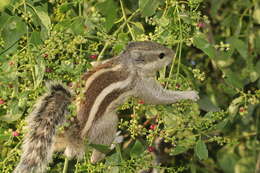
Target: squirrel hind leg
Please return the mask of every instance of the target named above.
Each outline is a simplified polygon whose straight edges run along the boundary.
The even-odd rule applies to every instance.
[[[55,152],[60,152],[64,151],[65,156],[68,158],[73,159],[71,158],[76,158],[81,160],[84,156],[85,152],[85,147],[83,139],[80,138],[72,135],[65,135],[64,133],[60,133],[60,134],[56,136],[54,145],[53,147]]]
[[[78,124],[79,124],[78,122],[74,122],[74,124],[64,132],[63,133],[59,139],[56,144],[57,149],[62,148],[64,148],[65,149],[64,154],[69,158],[76,158],[81,159],[84,157],[85,151],[85,146],[84,139],[79,135],[80,133],[80,129],[81,129]]]
[[[79,123],[77,119],[74,119],[74,121],[69,123],[71,123],[71,126],[64,129],[64,131],[58,133],[55,137],[55,142],[53,147],[55,152],[56,151],[60,152],[64,151],[65,156],[71,159],[74,158],[81,159],[84,157],[85,151],[85,149],[84,140],[79,136],[81,127],[80,129]]]
[[[112,113],[104,115],[96,121],[93,122],[93,124],[88,133],[88,139],[90,143],[94,144],[98,144],[110,146],[116,136],[117,126],[118,122],[118,118],[116,114],[115,113]],[[91,163],[94,164],[104,159],[105,155],[105,154],[95,149],[94,149],[91,156]]]
[[[53,146],[55,152],[59,152],[64,151],[66,147],[68,142],[66,140],[65,134],[63,133],[59,133],[55,136],[55,140]]]
[[[71,159],[74,158],[80,159],[80,160],[84,157],[85,151],[84,141],[81,139],[77,137],[70,135],[66,135],[63,133],[62,133],[58,135],[57,134],[54,145],[54,150],[60,152],[60,151],[64,151],[65,156]]]
[[[67,145],[65,150],[64,153],[67,156],[65,157],[72,158],[83,159],[85,153],[85,149],[84,142],[83,140],[81,141],[73,142],[73,143],[71,142],[67,144],[69,145]]]

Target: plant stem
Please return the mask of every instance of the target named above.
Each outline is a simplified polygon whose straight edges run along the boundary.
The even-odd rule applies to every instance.
[[[61,173],[67,173],[69,160],[66,156],[64,163],[63,172]]]
[[[165,4],[166,2],[165,9],[162,16],[165,16],[168,10],[168,6],[169,6],[168,0],[166,0],[165,2]]]
[[[78,173],[78,166],[79,160],[78,158],[76,163],[75,167],[76,165],[75,173]]]
[[[260,152],[257,151],[257,146],[259,131],[259,127],[260,117],[258,113],[260,112],[259,110],[256,110],[256,116],[257,114],[256,119],[256,128],[257,126],[256,131],[254,146],[254,156],[256,160],[256,164],[255,173],[259,173],[260,171]],[[257,155],[258,152],[258,157]]]
[[[141,10],[139,9],[138,9],[133,13],[132,14],[127,20],[127,21],[124,22],[113,34],[114,37],[120,30],[124,28],[124,27],[127,23],[129,21],[133,18],[136,14],[137,13]]]
[[[81,7],[82,3],[81,5],[82,1],[81,0],[78,4],[79,16],[82,16],[82,5]]]
[[[119,155],[121,162],[123,159],[120,147],[117,143],[116,145],[116,151]]]
[[[169,83],[169,81],[172,75],[173,71],[173,69],[177,55],[179,48],[179,44],[177,44],[176,52],[173,58],[170,70],[167,82],[165,88],[167,88]]]
[[[34,89],[36,89],[36,79],[35,68],[31,65],[33,65],[33,61],[31,56],[29,56],[29,61],[31,66],[31,70],[32,74],[33,82]],[[26,40],[27,38],[26,42],[27,40],[26,47],[26,54],[28,53],[29,43],[29,29],[27,21],[26,24]],[[26,0],[24,0],[23,3],[24,9],[24,13],[27,14],[27,5]]]
[[[124,28],[124,26],[128,23],[126,22],[133,18],[136,13],[140,11],[139,9],[135,11],[127,20],[127,21],[124,22],[112,35],[112,36],[116,36],[119,31],[123,28]],[[105,51],[109,45],[110,43],[111,42],[107,41],[104,46],[99,55],[97,59],[97,61],[100,61]],[[135,40],[134,37],[133,39]]]
[[[109,42],[106,42],[103,48],[98,56],[97,61],[100,61],[105,51],[109,44]]]
[[[120,0],[121,9],[122,11],[123,17],[127,26],[131,36],[133,40],[136,40],[133,32],[132,29],[129,24],[125,13],[124,8],[122,1],[123,0]]]
[[[182,38],[183,40],[182,33],[182,26],[179,14],[178,5],[176,7],[176,11],[178,14],[179,27],[180,31],[180,39],[181,41],[179,46],[178,63],[176,76],[176,80],[175,81],[177,82],[180,69],[180,62],[181,64],[180,59],[181,61],[182,46],[183,41]]]

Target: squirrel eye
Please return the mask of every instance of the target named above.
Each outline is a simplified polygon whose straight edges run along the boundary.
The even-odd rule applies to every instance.
[[[160,53],[159,56],[160,59],[162,59],[166,56],[165,55],[164,53]]]

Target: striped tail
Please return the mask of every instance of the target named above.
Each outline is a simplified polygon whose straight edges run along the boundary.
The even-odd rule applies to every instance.
[[[62,84],[56,82],[52,82],[47,84],[48,92],[40,98],[35,106],[33,111],[30,115],[28,121],[28,134],[26,134],[22,147],[23,152],[21,156],[21,160],[13,173],[40,173],[44,172],[48,164],[52,158],[54,137],[56,132],[56,127],[63,123],[68,104],[70,104],[72,95],[69,90],[65,88]]]

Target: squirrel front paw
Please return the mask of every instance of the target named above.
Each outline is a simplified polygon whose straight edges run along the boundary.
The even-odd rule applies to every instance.
[[[194,100],[195,101],[199,100],[199,96],[197,91],[187,91],[187,99]]]

